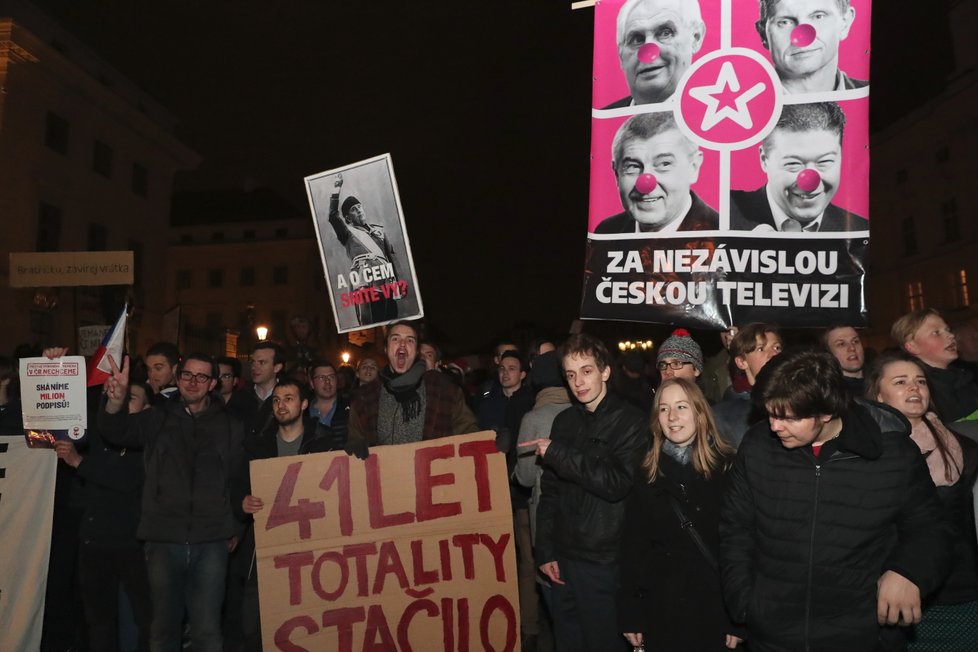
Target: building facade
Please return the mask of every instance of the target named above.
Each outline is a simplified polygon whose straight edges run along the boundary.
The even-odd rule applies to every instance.
[[[872,135],[872,181],[871,258],[867,277],[870,318],[869,341],[879,349],[890,345],[889,326],[902,314],[923,307],[939,309],[951,324],[978,316],[978,204],[969,198],[978,177],[978,40],[978,0],[951,0],[946,5],[953,65],[941,92]],[[913,92],[913,86],[907,83],[899,92]]]
[[[27,3],[0,1],[0,225],[0,296],[7,346],[64,344],[76,348],[78,326],[112,323],[126,300],[133,307],[129,345],[139,351],[159,337],[164,291],[163,265],[173,177],[177,171],[197,167],[200,157],[174,136],[175,119],[165,109],[72,36]],[[10,253],[103,250],[133,250],[136,278],[133,286],[61,288],[10,288],[8,259]]]

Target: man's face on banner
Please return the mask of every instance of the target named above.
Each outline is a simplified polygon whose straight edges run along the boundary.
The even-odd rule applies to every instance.
[[[622,206],[639,225],[640,229],[647,231],[656,231],[682,217],[681,213],[690,194],[690,186],[697,181],[703,157],[702,153],[676,129],[669,129],[648,139],[632,139],[624,144],[621,159],[616,166],[616,174]],[[644,195],[635,188],[636,180],[644,173],[652,173],[656,178],[657,184],[654,190]]]
[[[838,51],[840,42],[846,38],[855,16],[855,10],[850,6],[844,13],[840,8],[840,0],[779,0],[766,24],[757,23],[763,45],[770,51],[774,67],[782,79],[797,79],[806,77],[826,67],[838,69]],[[791,33],[797,27],[804,24],[814,26],[816,35],[814,41],[804,47],[791,44]]]
[[[621,65],[632,96],[636,104],[661,102],[670,97],[675,90],[678,82],[690,65],[693,54],[697,52],[702,44],[705,28],[702,22],[690,23],[683,8],[683,3],[698,0],[646,0],[633,8],[626,20],[621,42],[618,47]],[[638,60],[639,49],[647,43],[653,43],[659,47],[659,55],[654,60],[644,63]]]
[[[805,224],[819,217],[829,204],[837,190],[841,173],[842,149],[839,134],[824,130],[795,132],[776,129],[761,148],[761,164],[768,177],[767,185],[775,203],[785,214]],[[818,171],[821,178],[819,185],[810,192],[802,191],[797,184],[797,174],[805,168],[812,168]]]

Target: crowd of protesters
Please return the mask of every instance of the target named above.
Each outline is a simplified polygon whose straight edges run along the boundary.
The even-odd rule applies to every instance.
[[[783,333],[775,324],[749,324],[720,333],[720,351],[707,359],[696,337],[678,328],[651,353],[631,351],[613,357],[602,340],[582,333],[530,342],[500,341],[491,353],[490,374],[480,380],[447,359],[418,323],[402,321],[388,325],[381,350],[344,365],[321,357],[312,346],[259,341],[250,353],[247,381],[240,360],[181,351],[166,342],[111,362],[111,378],[90,392],[90,425],[84,446],[61,440],[53,452],[60,458],[42,650],[202,652],[262,649],[252,517],[271,497],[253,495],[247,469],[250,460],[338,450],[365,460],[372,448],[492,429],[508,461],[523,649],[570,652],[754,650],[771,651],[978,650],[978,541],[974,490],[978,469],[978,328],[971,322],[950,327],[935,310],[918,310],[892,324],[893,347],[877,353],[865,350],[858,329],[840,323],[819,333]],[[0,435],[21,434],[15,358],[0,358]],[[67,350],[51,348],[43,354],[57,358]]]

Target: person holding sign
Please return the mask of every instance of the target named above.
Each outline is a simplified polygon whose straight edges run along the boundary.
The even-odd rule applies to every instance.
[[[221,618],[229,549],[239,528],[232,507],[235,492],[243,495],[243,429],[241,423],[227,412],[219,396],[210,394],[217,386],[219,371],[212,357],[202,354],[189,354],[178,364],[176,378],[178,395],[138,414],[128,414],[129,358],[125,357],[121,369],[110,355],[111,375],[105,383],[106,398],[98,414],[98,425],[106,442],[143,451],[145,478],[137,537],[143,541],[154,610],[149,642],[152,650],[179,650],[185,613],[189,615],[191,645],[196,652],[222,652]]]
[[[537,511],[536,560],[541,572],[552,582],[552,613],[556,648],[562,652],[612,652],[625,649],[625,642],[617,627],[615,602],[619,579],[618,552],[626,498],[632,487],[638,468],[649,447],[648,416],[608,390],[612,359],[603,342],[587,334],[572,335],[560,348],[564,374],[577,404],[559,413],[554,420],[550,438],[537,438],[520,445],[533,448],[543,467],[540,502]]]
[[[697,180],[704,155],[698,146],[680,132],[671,112],[636,115],[626,121],[618,130],[612,143],[612,167],[615,175],[624,212],[605,219],[595,228],[595,233],[671,233],[676,231],[713,230],[719,227],[718,213],[703,202],[690,188]]]
[[[243,443],[248,461],[329,451],[341,449],[341,445],[329,431],[329,427],[308,416],[309,401],[305,396],[305,391],[296,380],[287,378],[276,385],[271,396],[273,421],[260,433],[248,436]],[[242,537],[237,558],[245,562],[246,568],[235,568],[230,581],[237,581],[243,590],[242,607],[242,620],[245,649],[249,651],[261,650],[261,633],[259,612],[257,570],[255,566],[255,538],[252,517],[265,507],[264,499],[251,494],[250,476],[245,476],[246,495],[241,502],[241,507],[249,522]],[[321,371],[327,368],[321,365],[316,368]]]
[[[760,0],[760,15],[756,28],[764,47],[770,51],[773,64],[787,94],[839,91],[865,87],[869,82],[851,78],[839,68],[839,46],[847,37],[855,17],[855,11],[849,0]]]
[[[706,28],[702,19],[698,0],[628,0],[620,9],[617,17],[616,36],[621,67],[631,94],[603,108],[607,109],[662,102],[672,97],[679,81],[690,66],[693,56],[702,46]]]
[[[369,446],[415,442],[458,434],[467,434],[478,430],[476,419],[467,405],[461,388],[447,376],[436,371],[427,371],[424,362],[418,358],[418,330],[412,321],[397,321],[388,328],[386,339],[386,347],[389,364],[380,371],[379,379],[361,385],[351,404],[346,452],[361,459],[369,457]]]
[[[768,177],[766,185],[753,191],[731,190],[730,229],[777,232],[829,232],[868,231],[870,225],[866,219],[831,203],[841,182],[843,133],[847,117],[836,102],[785,105],[775,127],[762,143],[759,150],[761,166]]]
[[[386,269],[390,272],[387,276],[397,278],[396,265],[393,250],[381,225],[366,223],[364,206],[354,195],[348,195],[340,205],[340,194],[343,184],[343,174],[337,174],[334,183],[335,192],[330,197],[328,221],[333,228],[340,242],[344,246],[351,261],[350,286],[352,291],[373,285],[372,278],[373,269]],[[397,318],[398,310],[395,297],[383,297],[379,300],[356,304],[357,317],[360,325],[365,326],[390,321]]]
[[[703,652],[732,649],[740,642],[739,629],[731,623],[723,605],[717,557],[719,542],[719,508],[735,449],[717,431],[706,399],[693,380],[678,377],[664,381],[657,394],[651,422],[653,445],[642,465],[641,478],[627,500],[621,546],[621,585],[618,595],[618,626],[632,646],[647,645],[649,650],[692,650]]]

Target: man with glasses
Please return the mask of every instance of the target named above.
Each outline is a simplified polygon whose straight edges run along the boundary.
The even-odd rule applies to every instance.
[[[701,375],[703,368],[703,354],[700,346],[685,329],[676,329],[660,346],[657,355],[657,368],[663,382],[672,378],[684,378],[696,383],[696,379]]]
[[[246,436],[260,433],[272,420],[272,413],[270,397],[286,364],[286,353],[284,348],[276,342],[264,341],[255,345],[252,352],[250,365],[251,377],[250,385],[235,393],[228,404],[228,411],[239,418],[244,423]]]
[[[320,428],[332,441],[335,449],[342,449],[345,445],[347,437],[349,413],[349,403],[342,397],[338,395],[338,377],[336,369],[331,363],[323,361],[315,361],[310,367],[311,374],[310,383],[313,394],[313,399],[308,406],[308,414],[310,418],[319,424]]]
[[[219,372],[219,381],[217,387],[217,391],[226,405],[230,400],[237,388],[238,382],[241,377],[242,369],[240,361],[235,358],[227,356],[217,357]]]
[[[195,652],[218,652],[222,650],[221,611],[224,599],[228,552],[238,528],[231,506],[243,496],[242,481],[244,470],[241,423],[230,415],[213,391],[218,383],[218,366],[209,355],[191,353],[178,365],[176,377],[178,396],[139,413],[129,414],[125,407],[128,398],[129,360],[126,356],[121,368],[109,357],[112,374],[105,384],[105,399],[98,416],[98,425],[105,440],[116,445],[143,451],[145,476],[137,537],[144,542],[153,606],[150,646],[152,650],[179,650],[185,613],[189,619],[191,644]]]

